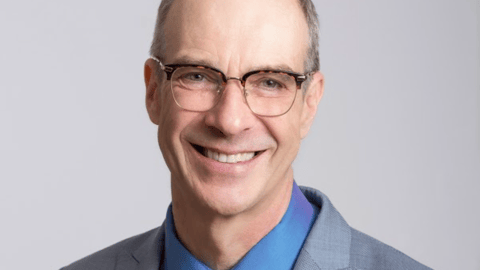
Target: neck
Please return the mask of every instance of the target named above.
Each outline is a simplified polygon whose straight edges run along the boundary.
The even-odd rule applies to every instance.
[[[199,209],[198,204],[185,203],[192,200],[185,200],[177,193],[172,189],[173,212],[175,227],[178,236],[185,247],[197,258],[213,269],[222,270],[231,268],[243,258],[250,249],[254,246],[280,222],[288,207],[291,196],[293,184],[293,177],[290,177],[288,181],[283,181],[281,185],[268,195],[268,198],[264,198],[249,209],[237,214],[226,216],[215,212],[210,209]]]

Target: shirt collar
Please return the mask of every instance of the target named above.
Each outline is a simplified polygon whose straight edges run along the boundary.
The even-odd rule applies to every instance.
[[[312,206],[305,197],[294,181],[293,185],[291,199],[286,212],[279,223],[246,254],[232,270],[259,269],[292,269],[305,240],[318,214],[319,210],[316,206]],[[190,269],[211,270],[208,266],[193,256],[183,245],[179,240],[176,233],[173,219],[172,206],[170,205],[167,211],[166,223],[165,246],[165,270],[178,269]]]

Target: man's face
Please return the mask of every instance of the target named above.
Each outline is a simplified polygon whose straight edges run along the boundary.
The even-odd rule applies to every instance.
[[[317,73],[313,84],[312,98],[304,98],[301,91],[297,91],[297,97],[291,110],[284,115],[276,117],[260,117],[253,114],[246,103],[241,85],[238,81],[229,80],[220,102],[214,108],[206,112],[190,112],[178,107],[173,99],[169,82],[163,77],[158,86],[152,102],[146,101],[151,120],[159,126],[158,139],[165,160],[171,172],[172,193],[174,204],[178,200],[210,209],[224,215],[240,213],[270,200],[290,183],[293,177],[291,165],[299,149],[301,138],[305,136],[311,124],[317,104],[321,96],[321,75]],[[308,31],[304,16],[296,0],[269,0],[265,1],[251,0],[232,1],[196,0],[178,0],[173,5],[168,15],[165,30],[167,44],[164,64],[188,63],[212,66],[224,72],[229,77],[240,77],[251,70],[288,68],[298,73],[304,73],[304,63],[308,42]],[[254,154],[253,158],[247,161],[235,163],[220,162],[206,156],[200,148],[205,148],[220,155]]]

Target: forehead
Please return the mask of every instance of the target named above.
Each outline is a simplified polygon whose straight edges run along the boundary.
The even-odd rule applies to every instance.
[[[308,44],[308,30],[305,18],[297,0],[176,0],[169,12],[165,26],[166,52],[167,62],[179,59],[197,59],[203,62],[207,62],[223,70],[244,71],[259,66],[278,65],[286,65],[299,72],[303,71],[303,66]]]

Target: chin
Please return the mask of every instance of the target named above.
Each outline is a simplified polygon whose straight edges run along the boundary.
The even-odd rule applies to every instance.
[[[224,216],[233,216],[249,210],[257,203],[257,199],[260,195],[259,192],[252,187],[242,187],[226,185],[220,187],[216,186],[210,187],[203,187],[204,189],[200,191],[200,200],[204,202],[205,206],[215,213]]]

